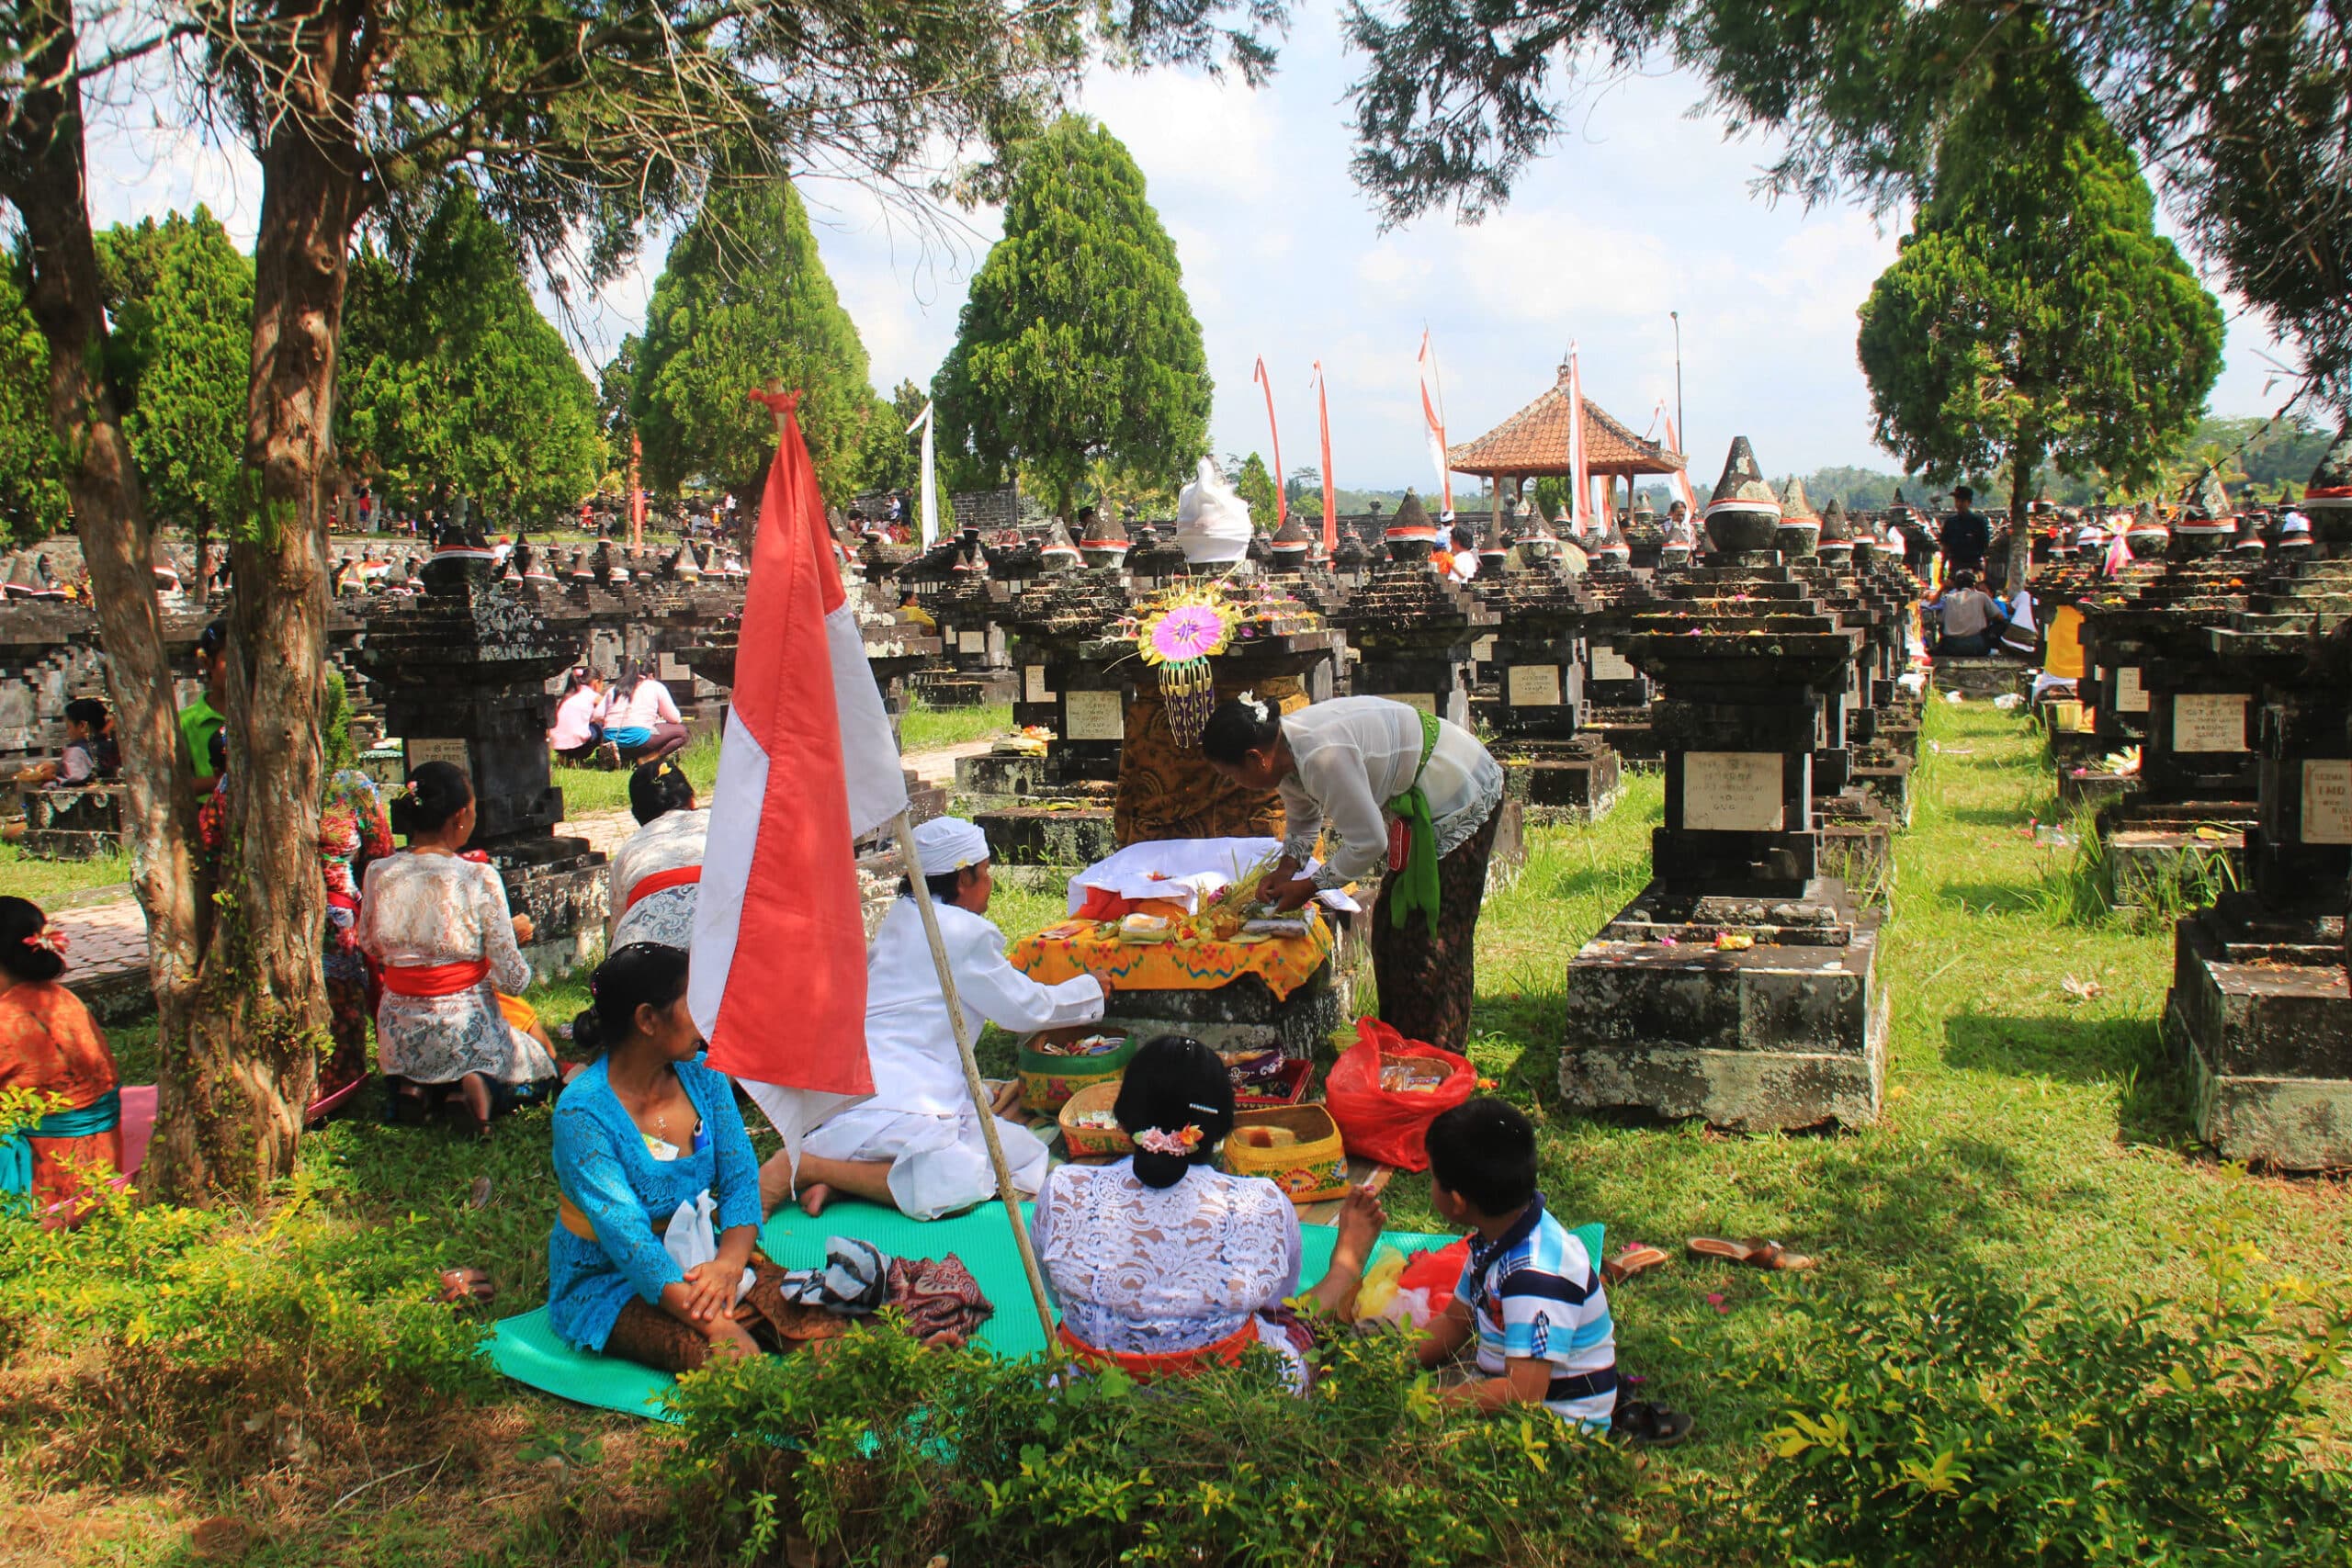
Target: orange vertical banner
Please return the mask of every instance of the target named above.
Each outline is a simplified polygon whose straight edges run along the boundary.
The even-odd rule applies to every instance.
[[[1331,457],[1328,410],[1328,396],[1323,369],[1318,359],[1314,364],[1314,377],[1317,392],[1320,447],[1323,526],[1323,547],[1327,556],[1335,551],[1337,543],[1336,494],[1331,471]]]
[[[1252,378],[1264,389],[1274,462],[1274,483],[1277,503],[1276,528],[1280,527],[1286,520],[1286,491],[1270,379],[1261,357],[1258,356]]]

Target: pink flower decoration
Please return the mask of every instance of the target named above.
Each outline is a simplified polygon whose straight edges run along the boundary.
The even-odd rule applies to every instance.
[[[1176,607],[1161,616],[1150,634],[1153,647],[1163,658],[1172,661],[1204,658],[1226,640],[1225,620],[1213,608],[1198,605]]]

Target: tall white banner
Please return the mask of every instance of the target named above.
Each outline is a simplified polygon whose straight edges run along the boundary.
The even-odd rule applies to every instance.
[[[913,434],[918,428],[922,431],[920,516],[919,523],[921,544],[927,550],[937,536],[937,511],[935,450],[935,404],[928,400],[923,410],[905,434]]]

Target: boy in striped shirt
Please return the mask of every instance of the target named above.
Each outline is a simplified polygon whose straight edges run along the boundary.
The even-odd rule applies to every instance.
[[[1618,1382],[1612,1322],[1600,1274],[1580,1241],[1548,1213],[1536,1188],[1537,1157],[1533,1128],[1524,1114],[1502,1100],[1482,1097],[1443,1112],[1428,1129],[1432,1205],[1446,1223],[1472,1231],[1471,1254],[1452,1302],[1417,1348],[1421,1366],[1438,1368],[1476,1337],[1478,1378],[1448,1389],[1445,1395],[1493,1412],[1516,1404],[1539,1404],[1591,1431],[1608,1432],[1616,1411]],[[1689,1417],[1645,1407],[1633,1430],[1643,1440],[1677,1440],[1689,1430]]]

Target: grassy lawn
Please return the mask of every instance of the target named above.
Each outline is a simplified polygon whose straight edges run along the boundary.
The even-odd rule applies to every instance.
[[[914,695],[901,717],[900,739],[902,751],[910,754],[994,738],[1009,731],[1012,726],[1010,704],[934,707]]]
[[[2064,863],[2023,832],[2028,818],[2052,815],[2032,732],[1986,706],[1931,709],[1914,828],[1902,836],[1880,964],[1893,1010],[1886,1112],[1878,1126],[1829,1135],[1743,1135],[1567,1115],[1555,1105],[1563,967],[1580,943],[1642,886],[1661,792],[1655,775],[1635,778],[1624,804],[1600,828],[1539,830],[1523,876],[1484,912],[1473,1055],[1506,1095],[1541,1113],[1544,1186],[1555,1211],[1668,1247],[1677,1261],[1611,1292],[1623,1369],[1647,1380],[1642,1393],[1697,1413],[1699,1438],[1651,1461],[1661,1475],[1728,1474],[1760,1462],[1788,1395],[1766,1370],[1808,1321],[1861,1321],[1892,1293],[1980,1274],[2023,1285],[2077,1283],[2120,1303],[2135,1292],[2193,1299],[2202,1280],[2195,1248],[2223,1234],[2256,1245],[2258,1270],[2326,1280],[2352,1274],[2352,1218],[2342,1182],[2266,1179],[2219,1165],[2193,1146],[2176,1078],[2160,1056],[2154,1022],[2169,979],[2171,936],[2066,920]],[[74,1563],[183,1563],[194,1523],[220,1515],[252,1520],[259,1538],[246,1563],[526,1563],[577,1557],[581,1511],[642,1493],[634,1462],[664,1439],[659,1431],[492,1382],[427,1432],[379,1419],[316,1464],[195,1462],[109,1484],[81,1472],[17,1462],[40,1446],[32,1420],[0,1417],[0,1507],[17,1519],[0,1558]],[[435,1266],[477,1262],[498,1276],[501,1312],[522,1312],[544,1299],[550,1201],[546,1111],[508,1121],[488,1148],[354,1119],[304,1142],[302,1202],[351,1240],[396,1249],[416,1290]],[[1813,1273],[1777,1275],[1686,1261],[1679,1243],[1693,1234],[1774,1236],[1823,1260]],[[985,729],[985,710],[914,711],[907,719],[909,750]],[[991,916],[1015,934],[1060,918],[1058,896],[1001,890]],[[1433,1228],[1425,1178],[1399,1177],[1386,1196],[1392,1228]],[[0,1382],[28,1375],[40,1339],[0,1324]],[[577,979],[536,993],[550,1023],[564,1022],[586,999]],[[594,1562],[650,1562],[662,1542],[605,1535]],[[345,1493],[415,1461],[422,1468],[340,1507]],[[72,1404],[21,1405],[83,1421]],[[277,1222],[259,1216],[227,1227],[247,1235]],[[2068,978],[2098,987],[2086,1000],[2065,988]]]
[[[552,771],[552,782],[563,792],[566,815],[575,818],[585,814],[628,808],[630,771],[569,765],[558,760]],[[716,780],[720,747],[719,735],[715,731],[700,736],[678,754],[678,761],[692,781],[699,800],[706,805]]]
[[[83,861],[56,861],[28,857],[16,843],[0,843],[0,893],[27,898],[39,903],[59,900],[61,896],[124,885],[130,874],[130,858],[120,852]]]

